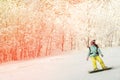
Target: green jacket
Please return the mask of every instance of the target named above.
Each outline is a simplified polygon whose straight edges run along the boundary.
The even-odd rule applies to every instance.
[[[94,45],[93,45],[89,47],[89,51],[88,56],[92,57],[99,56],[97,55],[102,54],[101,50]]]

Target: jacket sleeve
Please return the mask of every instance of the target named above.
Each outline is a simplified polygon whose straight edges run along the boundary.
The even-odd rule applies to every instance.
[[[102,54],[101,50],[98,48],[98,53],[101,54]]]
[[[89,48],[88,57],[89,57],[91,52],[90,47]]]

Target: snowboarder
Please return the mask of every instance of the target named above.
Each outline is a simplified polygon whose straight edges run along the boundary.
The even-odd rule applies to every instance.
[[[102,68],[102,69],[106,69],[106,67],[103,61],[100,57],[99,55],[101,55],[103,58],[103,53],[102,55],[101,51],[98,46],[95,42],[95,40],[92,40],[90,44],[91,44],[90,48],[88,45],[89,51],[89,55],[88,53],[87,60],[89,59],[89,56],[91,60],[93,65],[94,71],[98,70],[97,66],[97,62],[96,64],[97,60],[100,64]]]

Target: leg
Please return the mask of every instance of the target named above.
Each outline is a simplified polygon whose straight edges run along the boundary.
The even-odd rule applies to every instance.
[[[96,56],[96,59],[100,64],[102,68],[103,69],[107,68],[106,67],[102,59],[98,56]]]
[[[93,66],[94,70],[97,70],[96,58],[95,57],[91,57],[91,59]]]

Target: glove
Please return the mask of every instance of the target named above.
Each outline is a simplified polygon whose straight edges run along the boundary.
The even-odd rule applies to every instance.
[[[87,57],[86,59],[88,62],[89,58],[89,57]]]

